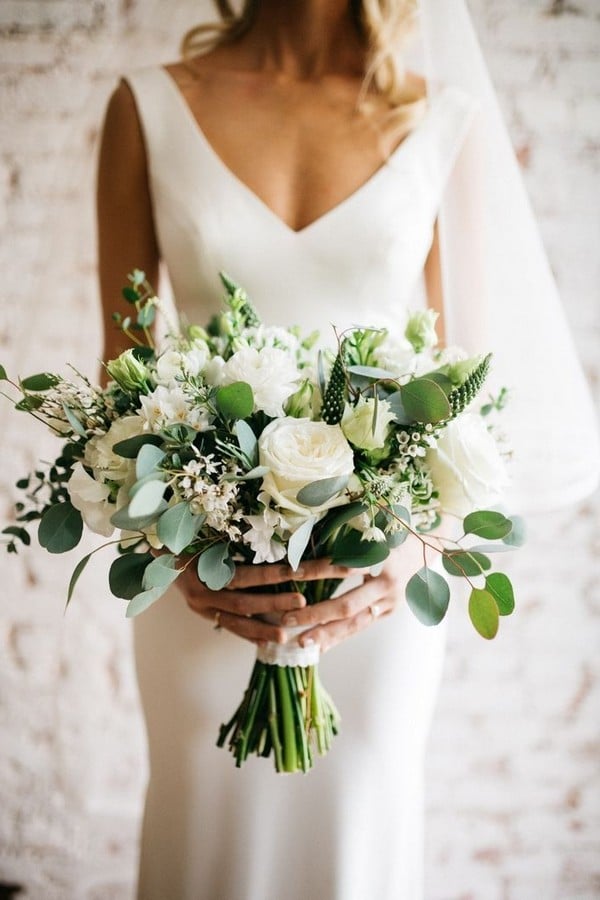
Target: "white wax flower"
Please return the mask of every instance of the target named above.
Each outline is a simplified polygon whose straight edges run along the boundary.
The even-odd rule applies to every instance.
[[[375,428],[373,429],[375,402],[374,398],[365,398],[361,396],[355,407],[346,403],[341,423],[341,427],[347,439],[356,447],[367,450],[374,450],[383,447],[389,430],[389,424],[395,417],[387,400],[379,400],[377,404],[377,414],[375,422]]]
[[[248,383],[253,390],[256,410],[264,411],[269,417],[283,416],[283,404],[295,392],[300,375],[294,360],[285,350],[267,347],[259,351],[254,348],[247,347],[239,350],[226,362],[223,369],[222,384],[228,384],[239,381]]]
[[[304,518],[324,513],[329,508],[347,503],[348,499],[345,494],[337,495],[320,506],[308,507],[297,501],[297,494],[305,486],[316,481],[334,477],[350,476],[354,468],[353,452],[339,425],[329,425],[323,422],[314,422],[309,419],[283,417],[272,422],[264,429],[258,441],[260,465],[268,467],[270,472],[263,478],[262,491],[273,500],[275,505]]]
[[[509,483],[506,467],[495,440],[488,431],[480,415],[476,413],[466,413],[453,421],[443,430],[435,448],[427,451],[425,461],[430,470],[435,485],[438,490],[442,510],[461,516],[465,515],[474,510],[492,506],[501,500],[503,490]]]

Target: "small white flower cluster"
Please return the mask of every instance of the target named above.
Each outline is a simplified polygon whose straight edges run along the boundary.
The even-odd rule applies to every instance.
[[[232,541],[241,539],[239,523],[244,513],[236,507],[239,489],[237,481],[223,479],[225,475],[235,475],[240,473],[238,467],[232,463],[227,464],[215,458],[213,453],[200,456],[182,466],[183,476],[177,478],[176,489],[183,499],[190,502],[190,511],[197,516],[206,515],[205,524],[214,530],[224,534]]]
[[[44,392],[42,405],[37,409],[37,414],[46,420],[48,424],[53,430],[65,435],[73,432],[74,428],[68,417],[65,407],[70,410],[86,431],[96,434],[105,433],[108,423],[108,412],[100,394],[86,383],[78,385],[62,379],[56,386]]]
[[[212,417],[209,409],[200,402],[188,391],[183,386],[173,383],[169,386],[159,385],[149,394],[140,396],[141,407],[139,414],[143,420],[145,429],[157,433],[169,425],[180,424],[186,424],[201,432],[210,430],[212,426]]]

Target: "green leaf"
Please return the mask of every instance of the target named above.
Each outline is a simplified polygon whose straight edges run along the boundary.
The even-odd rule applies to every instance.
[[[129,516],[128,506],[124,506],[112,515],[110,521],[116,527],[128,531],[138,531],[145,528],[155,522],[158,516],[163,511],[167,508],[167,503],[163,501],[156,512],[150,515],[145,515],[134,517]]]
[[[254,407],[254,396],[251,386],[245,382],[239,381],[219,388],[216,393],[216,403],[217,407],[223,416],[227,418],[238,419],[244,419],[252,414]]]
[[[258,460],[258,442],[253,430],[248,423],[240,419],[235,424],[234,429],[240,449],[245,456],[252,467],[256,467]]]
[[[159,539],[175,554],[181,553],[194,538],[196,531],[196,517],[190,512],[190,506],[188,502],[181,502],[169,508],[163,513],[158,521],[157,532]]]
[[[1,533],[9,535],[16,537],[21,540],[24,545],[29,546],[31,542],[30,534],[24,528],[17,526],[8,526],[3,529]]]
[[[130,502],[128,508],[128,515],[133,518],[144,516],[155,516],[160,510],[166,486],[165,481],[155,480],[151,480],[142,485]]]
[[[510,552],[514,549],[505,543],[494,543],[492,544],[481,544],[475,545],[469,548],[469,552],[473,553],[476,552],[483,552],[484,554]]]
[[[488,540],[500,539],[508,535],[512,528],[512,522],[501,513],[496,511],[491,511],[483,510],[471,513],[466,516],[463,521],[463,527],[466,534],[473,534],[481,538]]]
[[[74,590],[80,576],[84,570],[94,551],[92,551],[85,556],[79,561],[74,570],[71,577],[68,588],[66,606],[67,607],[71,601]]]
[[[87,432],[78,418],[70,407],[63,403],[62,406],[68,421],[74,432],[84,437],[87,437]]]
[[[139,360],[145,362],[154,358],[155,356],[155,349],[149,346],[139,345],[131,348],[131,352],[134,357]]]
[[[4,366],[0,365],[0,380],[8,380],[7,378],[7,374],[5,369]]]
[[[142,586],[145,591],[156,588],[160,588],[165,589],[176,580],[179,574],[184,570],[176,568],[176,559],[174,555],[168,554],[162,554],[152,560],[145,570],[142,582]]]
[[[296,570],[302,558],[303,553],[308,545],[314,526],[317,521],[317,517],[311,516],[292,534],[288,542],[288,550],[287,552],[288,560],[292,569]]]
[[[391,522],[397,523],[398,518],[410,525],[411,518],[410,513],[404,506],[398,504],[394,504],[388,509],[379,511],[375,519],[375,525],[380,528],[385,532],[386,526]],[[409,532],[406,528],[400,528],[399,530],[386,534],[386,543],[389,548],[393,549],[401,545],[408,538]]]
[[[29,395],[24,397],[14,405],[16,410],[30,412],[42,406],[44,402],[44,397],[33,395]]]
[[[353,529],[335,540],[331,556],[331,560],[334,564],[353,568],[358,567],[369,567],[384,561],[389,555],[388,543],[362,540],[361,532]]]
[[[142,591],[144,573],[147,566],[153,561],[154,557],[149,553],[140,553],[130,552],[116,558],[111,565],[109,571],[109,585],[112,594],[117,597],[130,600]]]
[[[152,325],[155,319],[156,312],[155,305],[148,303],[141,308],[138,313],[137,320],[138,325],[147,328]]]
[[[430,626],[439,624],[443,619],[447,611],[450,598],[450,590],[445,578],[425,565],[410,578],[406,586],[406,597],[409,607],[422,624]]]
[[[308,484],[298,491],[296,500],[301,504],[310,507],[317,507],[323,505],[347,486],[350,476],[342,475],[319,480]]]
[[[124,458],[133,459],[137,457],[141,447],[147,444],[152,444],[159,446],[163,443],[163,439],[159,435],[151,434],[142,434],[118,442],[113,445],[112,449],[114,453]]]
[[[355,501],[347,505],[340,507],[329,513],[320,530],[320,543],[323,544],[343,525],[356,516],[368,511],[368,508],[359,501]]]
[[[183,445],[188,445],[195,439],[197,432],[194,428],[184,423],[177,423],[165,427],[161,433],[168,441]]]
[[[359,365],[352,365],[347,367],[347,372],[373,380],[396,380],[397,376],[393,373],[385,369],[376,367]]]
[[[45,391],[56,386],[61,381],[58,377],[50,373],[38,373],[40,374],[33,375],[21,380],[20,384],[23,389],[29,391]]]
[[[488,557],[481,553],[470,550],[468,551],[454,550],[456,551],[450,551],[442,557],[442,562],[443,566],[449,574],[458,577],[481,575],[483,571],[488,570],[491,566],[491,562]]]
[[[203,552],[198,559],[197,570],[200,579],[210,590],[222,590],[231,580],[235,572],[235,565],[229,557],[229,548],[227,544],[221,542],[213,545]]]
[[[413,420],[409,415],[405,409],[402,400],[402,395],[400,390],[398,390],[389,395],[386,399],[394,416],[397,423],[401,425],[409,425]]]
[[[415,379],[400,387],[400,391],[403,407],[406,413],[413,421],[421,423],[436,423],[448,418],[451,411],[448,399],[443,389],[434,381],[425,377]]]
[[[486,578],[486,590],[491,594],[495,601],[500,615],[509,615],[513,612],[515,605],[513,586],[509,578],[503,573],[490,573]]]
[[[131,599],[126,610],[126,617],[131,618],[138,615],[145,610],[165,594],[167,588],[156,587],[141,592]]]
[[[447,396],[452,390],[454,385],[451,379],[445,374],[439,371],[434,371],[427,374],[427,379],[433,381],[438,384]]]
[[[525,521],[521,516],[515,515],[509,516],[509,521],[513,524],[510,532],[502,538],[503,542],[511,547],[515,546],[517,547],[524,544],[526,537],[526,526]]]
[[[47,508],[43,515],[39,525],[38,534],[39,544],[51,553],[62,553],[73,549],[80,541],[83,529],[83,522],[81,514],[70,502],[66,501]]]
[[[159,465],[166,456],[165,452],[154,444],[146,443],[140,449],[136,459],[136,476],[138,480],[157,470]]]
[[[127,286],[122,289],[122,295],[125,300],[130,303],[134,303],[138,301],[140,296],[137,290],[131,287]]]
[[[499,610],[493,595],[489,591],[475,588],[471,592],[469,600],[469,615],[474,626],[478,633],[487,639],[491,639],[495,637],[498,629],[499,619]]]

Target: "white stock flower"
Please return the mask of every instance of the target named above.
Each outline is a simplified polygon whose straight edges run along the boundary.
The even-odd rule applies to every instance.
[[[141,407],[139,415],[151,431],[157,432],[169,425],[178,424],[187,424],[199,431],[205,431],[210,429],[210,419],[208,410],[201,406],[193,406],[190,402],[189,398],[181,387],[159,385],[151,394],[140,397]]]
[[[116,510],[116,506],[109,502],[111,491],[110,487],[90,476],[86,471],[82,463],[78,460],[73,467],[72,474],[68,482],[67,487],[72,505],[80,512],[85,523],[93,532],[110,538],[115,528],[110,522],[110,518]]]
[[[304,487],[313,482],[334,477],[348,477],[353,473],[354,465],[353,453],[339,425],[329,425],[323,422],[314,422],[308,419],[285,417],[273,421],[263,431],[258,441],[260,465],[268,467],[269,471],[263,480],[262,489],[281,509],[288,510],[304,518],[324,513],[329,508],[347,503],[348,499],[345,494],[337,495],[320,506],[308,507],[297,501],[297,494]]]
[[[480,415],[476,413],[465,413],[455,420],[450,422],[439,438],[435,449],[428,450],[425,461],[431,473],[434,484],[438,491],[441,509],[462,517],[475,509],[488,507],[501,501],[503,489],[507,487],[509,480],[504,461],[494,439],[487,429]]]
[[[373,427],[375,407],[375,400],[371,398],[365,398],[361,396],[356,406],[346,404],[341,423],[341,427],[347,439],[356,447],[367,450],[375,450],[383,447],[388,433],[390,423],[394,418],[394,414],[391,410],[390,405],[386,400],[377,400],[377,412],[374,429]]]
[[[222,383],[227,384],[240,381],[248,383],[254,392],[255,410],[260,410],[272,417],[283,416],[283,404],[295,392],[300,375],[295,362],[288,352],[280,349],[267,347],[259,351],[251,347],[238,350],[224,365]]]

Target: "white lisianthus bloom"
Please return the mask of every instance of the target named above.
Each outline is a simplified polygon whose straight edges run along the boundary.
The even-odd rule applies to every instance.
[[[252,527],[242,535],[242,540],[250,546],[254,552],[254,564],[276,562],[284,558],[287,552],[285,544],[274,539],[276,534],[280,536],[287,530],[287,524],[285,518],[278,512],[265,505],[261,515],[244,516],[244,520]]]
[[[181,387],[159,385],[151,394],[140,397],[141,407],[139,415],[146,424],[147,430],[157,432],[169,425],[180,424],[186,424],[199,431],[205,431],[211,429],[210,415],[208,410],[201,406],[192,406],[189,398]]]
[[[375,357],[378,366],[392,373],[397,377],[413,373],[415,362],[415,352],[410,342],[405,338],[397,338],[387,334],[384,340],[375,350]]]
[[[85,523],[90,530],[105,537],[111,537],[115,527],[110,523],[110,518],[116,510],[116,506],[109,502],[111,491],[110,487],[89,475],[79,460],[73,467],[72,474],[67,484],[67,488],[72,505],[80,512]]]
[[[161,354],[156,363],[156,373],[158,383],[165,386],[176,385],[179,377],[183,374],[194,376],[199,375],[206,364],[208,355],[206,347],[199,345],[184,353],[176,350],[168,350]]]
[[[223,369],[222,385],[240,381],[250,384],[254,395],[255,411],[260,410],[272,417],[283,416],[283,404],[296,391],[297,383],[301,377],[294,360],[289,353],[281,349],[268,347],[261,350],[249,347],[238,350],[226,363]]]
[[[411,313],[406,324],[404,335],[418,354],[426,348],[430,348],[436,345],[438,340],[435,328],[436,321],[439,315],[437,311],[430,309],[416,311]]]
[[[113,445],[143,433],[143,420],[137,415],[116,419],[104,435],[91,438],[88,442],[85,449],[85,463],[93,469],[95,477],[99,480],[105,481],[109,480],[121,484],[130,480],[135,468],[135,460],[124,458],[113,452]]]
[[[501,500],[503,490],[510,484],[505,464],[496,442],[487,429],[481,416],[476,413],[465,413],[447,425],[439,438],[436,447],[427,451],[425,460],[439,494],[442,511],[463,516],[474,510],[492,506]]]
[[[319,506],[308,507],[297,501],[297,494],[302,488],[316,481],[336,477],[350,477],[354,469],[353,452],[339,425],[329,425],[323,422],[314,422],[309,419],[283,417],[272,422],[264,429],[258,441],[260,465],[268,467],[269,471],[263,480],[262,491],[271,498],[276,506],[304,518],[325,513],[328,509],[348,502],[348,496],[343,493],[335,496]]]
[[[389,431],[389,425],[394,418],[389,402],[385,400],[378,400],[377,405],[377,413],[374,430],[373,426],[375,409],[375,399],[361,397],[356,405],[346,404],[341,422],[341,427],[347,439],[356,447],[367,450],[375,450],[383,447]]]

